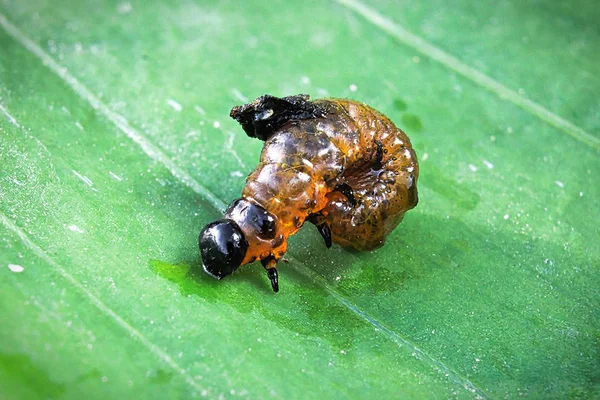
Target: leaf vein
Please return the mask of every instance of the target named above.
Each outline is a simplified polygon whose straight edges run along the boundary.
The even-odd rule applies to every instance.
[[[438,48],[421,37],[411,32],[404,27],[357,0],[332,0],[355,12],[377,27],[407,46],[436,61],[495,94],[499,97],[513,103],[529,113],[551,125],[581,142],[600,151],[600,139],[576,125],[572,122],[552,112],[538,103],[526,98],[503,84],[461,61],[455,57]]]

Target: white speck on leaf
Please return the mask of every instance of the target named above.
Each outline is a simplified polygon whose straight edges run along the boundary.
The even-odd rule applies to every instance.
[[[509,214],[505,214],[503,218],[506,220],[510,219],[509,218]]]
[[[494,167],[494,165],[489,161],[484,159],[483,161],[482,161],[485,166],[490,169],[493,169]]]
[[[561,188],[564,188],[564,183],[561,181],[557,180],[556,182],[555,180],[555,184]]]
[[[245,103],[247,103],[249,99],[245,96],[236,88],[235,88],[231,90],[231,91],[235,98]]]
[[[122,181],[122,178],[111,171],[109,171],[109,173],[112,177],[118,181]]]
[[[243,177],[243,176],[242,172],[236,170],[236,171],[231,172],[230,175],[230,176],[235,177]]]
[[[8,268],[11,269],[9,270],[15,273],[19,273],[23,272],[24,268],[22,266],[15,264],[8,264]]]
[[[90,51],[92,54],[97,56],[101,54],[101,50],[99,46],[96,44],[92,44],[90,47]],[[102,97],[102,93],[98,93],[98,97]]]
[[[205,114],[206,116],[206,114],[205,110],[201,107],[196,105],[194,108],[197,112],[204,116]]]
[[[476,172],[478,170],[476,166],[472,164],[470,164],[468,165],[471,170],[471,171]]]
[[[67,228],[72,231],[74,232],[81,233],[85,233],[85,231],[84,230],[80,228],[75,225],[71,225]]]
[[[132,5],[128,2],[122,2],[124,3],[120,3],[117,7],[117,12],[120,14],[127,14],[131,12],[132,10]]]
[[[219,129],[221,125],[219,121],[214,121],[213,123],[213,127],[217,129]]]
[[[352,92],[356,92],[357,90],[358,89],[356,84],[351,84],[349,87],[350,91]]]
[[[307,76],[302,76],[300,80],[301,83],[304,84],[310,84],[311,82],[310,78]]]
[[[172,99],[168,99],[167,102],[168,105],[172,107],[175,111],[179,112],[181,111],[183,107],[176,101]]]
[[[329,95],[329,91],[327,89],[321,88],[316,88],[316,92],[319,97],[328,97]]]
[[[76,171],[74,170],[71,171],[81,180],[86,184],[91,187],[93,186],[93,182],[87,177],[82,175]]]

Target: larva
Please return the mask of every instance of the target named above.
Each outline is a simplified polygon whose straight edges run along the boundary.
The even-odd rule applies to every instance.
[[[241,265],[260,260],[265,268],[275,293],[279,288],[276,264],[286,251],[289,237],[297,232],[306,220],[315,224],[328,247],[333,243],[363,251],[373,250],[383,245],[386,237],[402,220],[405,212],[415,207],[418,201],[417,184],[419,169],[417,159],[408,137],[385,116],[367,105],[352,100],[338,99],[326,99],[311,101],[306,94],[281,98],[265,95],[250,103],[233,108],[230,115],[239,122],[246,133],[265,142],[258,165],[248,177],[241,198],[234,200],[228,208],[224,219],[210,223],[200,232],[199,243],[204,271],[219,279],[230,274]]]

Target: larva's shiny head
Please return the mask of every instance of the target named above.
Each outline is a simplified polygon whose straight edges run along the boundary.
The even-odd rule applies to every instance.
[[[215,278],[220,279],[230,274],[240,266],[248,248],[248,243],[241,229],[234,221],[227,219],[223,219],[209,224],[203,229],[199,236],[199,245],[202,261],[204,271]]]

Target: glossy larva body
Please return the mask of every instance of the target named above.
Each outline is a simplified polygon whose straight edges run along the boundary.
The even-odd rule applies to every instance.
[[[240,199],[235,200],[228,209],[224,219],[208,225],[200,235],[200,246],[205,271],[219,279],[231,272],[240,265],[260,260],[266,268],[274,290],[278,291],[278,280],[275,265],[286,251],[288,238],[297,232],[306,220],[315,224],[329,248],[332,242],[362,250],[373,250],[383,245],[386,237],[401,221],[405,212],[415,207],[418,201],[417,184],[419,169],[417,159],[408,137],[381,113],[359,102],[341,99],[327,99],[311,101],[304,95],[281,98],[265,95],[248,104],[234,108],[231,114],[242,126],[248,135],[265,141],[258,166],[248,177]]]

